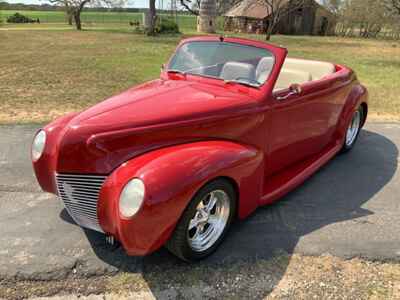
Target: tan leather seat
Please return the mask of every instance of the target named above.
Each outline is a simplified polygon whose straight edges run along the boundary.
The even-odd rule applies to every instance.
[[[274,90],[280,90],[284,89],[289,88],[291,84],[297,83],[298,84],[302,84],[307,82],[312,81],[312,77],[310,73],[302,71],[289,69],[282,69],[275,86]]]
[[[284,63],[276,84],[274,90],[279,90],[288,88],[292,84],[301,84],[315,80],[319,80],[326,76],[333,74],[336,70],[334,65],[330,63],[316,61],[306,60],[299,59],[287,58]]]
[[[287,69],[301,71],[308,72],[312,75],[312,80],[318,80],[328,75],[335,73],[335,66],[331,63],[299,59],[287,58],[284,63],[283,69]]]

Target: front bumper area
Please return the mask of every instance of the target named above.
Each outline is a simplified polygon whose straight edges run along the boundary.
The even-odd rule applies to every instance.
[[[84,175],[68,174],[56,174],[56,179],[58,194],[60,198],[63,202],[66,209],[70,215],[78,225],[90,229],[101,232],[103,231],[99,224],[97,212],[98,197],[101,188],[107,176]]]
[[[168,201],[168,196],[156,190],[161,185],[152,183],[144,173],[141,164],[142,159],[139,157],[132,161],[125,163],[108,176],[104,183],[100,192],[97,211],[100,225],[106,235],[113,236],[122,246],[128,255],[137,256],[142,256],[147,255],[155,251],[164,245],[171,235],[181,214],[184,207],[180,208]],[[146,187],[146,194],[141,209],[131,218],[125,218],[119,214],[119,201],[120,195],[126,183],[134,178],[138,178],[142,179]],[[179,198],[173,200],[179,203]]]
[[[95,174],[68,172],[59,172],[58,167],[59,149],[65,130],[65,125],[71,117],[59,119],[45,127],[48,138],[42,157],[32,165],[38,182],[44,191],[58,195],[63,202],[70,215],[78,225],[101,232],[108,236],[112,236],[120,243],[129,255],[146,255],[158,249],[166,242],[174,228],[181,211],[177,210],[174,218],[171,213],[175,208],[169,208],[159,200],[160,195],[165,197],[165,193],[154,196],[156,184],[147,176],[143,176],[147,186],[148,192],[142,208],[132,219],[123,219],[119,213],[119,196],[126,183],[134,177],[141,177],[140,171],[143,167],[140,156],[131,162],[124,163],[107,176],[103,174]],[[157,203],[152,201],[157,198]]]
[[[164,213],[155,207],[146,203],[141,209],[133,218],[125,219],[119,214],[119,196],[128,179],[121,178],[121,170],[118,170],[109,176],[90,175],[82,174],[55,174],[55,180],[59,197],[63,203],[65,208],[74,221],[81,227],[104,233],[107,240],[112,240],[121,244],[122,246],[129,255],[147,255],[161,247],[169,236],[174,226],[169,230],[164,230],[160,225],[166,221],[155,220]]]

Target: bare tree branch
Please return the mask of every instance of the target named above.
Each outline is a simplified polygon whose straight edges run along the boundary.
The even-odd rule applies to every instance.
[[[269,11],[269,15],[267,16],[266,21],[268,24],[266,39],[269,40],[276,27],[279,23],[282,18],[287,15],[291,12],[298,9],[305,7],[306,1],[304,0],[262,0],[267,7]]]
[[[400,15],[400,0],[391,0],[391,5],[393,9],[394,10],[398,12],[396,13]]]
[[[86,4],[92,4],[112,6],[122,6],[125,2],[125,0],[47,0],[51,3],[60,5],[65,7],[65,9],[69,18],[73,16],[77,30],[81,30],[82,28],[80,15]]]
[[[192,0],[180,0],[180,4],[188,11],[192,14],[197,15],[199,15],[199,10],[198,10],[200,6],[201,0],[194,1]],[[197,6],[198,9],[193,9],[193,6]]]
[[[180,5],[189,12],[194,15],[199,15],[199,11],[201,2],[201,0],[180,0]],[[232,7],[243,0],[216,0],[217,12],[220,15],[226,11],[228,9]]]

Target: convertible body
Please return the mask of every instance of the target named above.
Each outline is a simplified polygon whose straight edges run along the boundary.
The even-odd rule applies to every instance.
[[[146,255],[158,249],[169,241],[189,204],[201,188],[216,179],[223,179],[231,185],[236,195],[235,216],[243,219],[260,206],[272,203],[300,184],[338,153],[346,142],[354,114],[358,109],[362,112],[357,129],[362,127],[366,119],[368,109],[366,88],[361,85],[353,71],[345,66],[328,63],[286,58],[288,50],[261,42],[235,38],[197,37],[182,41],[159,79],[137,86],[79,113],[67,115],[45,126],[42,131],[45,138],[42,153],[32,159],[35,173],[42,190],[59,195],[70,215],[81,226],[102,232],[118,240],[129,255]],[[218,64],[203,66],[192,72],[183,65],[196,65],[191,45],[239,47],[244,54],[260,52],[239,61],[225,49],[224,59]],[[132,217],[121,212],[120,203],[124,188],[132,178],[139,179],[143,186],[142,200]],[[242,79],[251,73],[252,79]]]

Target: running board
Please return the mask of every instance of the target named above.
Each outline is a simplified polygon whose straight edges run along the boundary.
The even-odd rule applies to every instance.
[[[260,205],[266,205],[274,203],[286,194],[300,185],[336,155],[342,147],[342,143],[336,142],[333,147],[327,147],[324,151],[286,169],[271,177],[267,178],[264,188],[264,194],[260,201]]]

